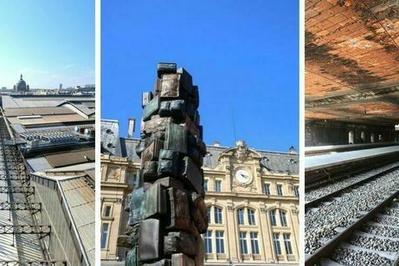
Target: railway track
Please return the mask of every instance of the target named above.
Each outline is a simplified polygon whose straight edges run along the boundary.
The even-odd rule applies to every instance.
[[[399,169],[399,162],[395,162],[382,167],[377,168],[372,170],[357,174],[348,174],[345,178],[341,178],[336,180],[332,179],[329,183],[322,183],[321,185],[306,192],[305,197],[305,208],[310,208],[316,206],[320,203],[329,199],[340,193],[353,187],[355,187],[374,179],[380,175],[390,171],[394,169]]]
[[[399,265],[399,191],[397,191],[366,214],[355,221],[351,226],[338,230],[339,234],[313,255],[307,259],[306,265],[313,265],[318,264],[323,266],[332,265],[352,265],[356,266],[367,265],[379,265],[394,266]]]
[[[388,233],[392,230],[399,234],[399,227],[386,225],[381,227],[382,222],[393,222],[399,226],[398,213],[396,209],[399,192],[399,162],[364,173],[319,188],[312,194],[308,194],[305,206],[305,226],[305,243],[306,265],[394,265],[398,264],[396,256],[380,253],[384,251],[371,249],[377,243],[388,243],[386,248],[391,250],[397,248],[399,244],[395,239],[382,241],[381,237],[377,240],[375,235],[363,231],[369,225],[375,230]],[[378,224],[366,224],[374,218]],[[393,206],[394,210],[386,210],[386,206]],[[394,215],[385,215],[385,210]],[[360,243],[360,247],[356,246],[356,240]],[[364,264],[364,260],[370,260],[371,262]],[[372,261],[378,261],[378,264],[372,264]],[[368,244],[369,249],[363,247]],[[397,250],[392,252],[399,253]]]

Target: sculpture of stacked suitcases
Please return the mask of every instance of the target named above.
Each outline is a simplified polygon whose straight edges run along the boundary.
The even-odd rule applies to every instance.
[[[157,70],[158,76],[154,92],[147,92],[143,94],[143,114],[141,130],[141,139],[136,148],[137,153],[141,159],[140,182],[129,196],[127,209],[129,213],[129,233],[128,242],[131,248],[126,261],[126,265],[135,265],[161,266],[165,265],[180,266],[199,266],[204,264],[204,255],[201,234],[207,230],[208,223],[207,210],[204,201],[202,162],[207,149],[202,140],[202,128],[198,111],[199,101],[198,86],[193,86],[191,75],[182,68],[178,69],[174,63],[159,63]]]

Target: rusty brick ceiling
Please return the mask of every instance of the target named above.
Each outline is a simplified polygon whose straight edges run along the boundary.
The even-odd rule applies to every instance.
[[[399,123],[399,0],[306,0],[305,23],[305,55],[306,119],[328,119],[377,124],[390,124]]]

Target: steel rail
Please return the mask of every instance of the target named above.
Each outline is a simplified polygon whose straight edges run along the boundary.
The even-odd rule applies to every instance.
[[[364,223],[372,218],[386,206],[390,204],[393,200],[399,196],[399,190],[398,190],[392,194],[383,201],[376,206],[366,214],[364,215],[351,225],[345,229],[329,241],[324,245],[318,249],[312,254],[305,257],[305,266],[311,266],[317,265],[322,259],[328,257],[340,244],[350,238],[353,234],[353,232],[360,228]]]
[[[349,189],[353,188],[358,186],[372,181],[377,178],[395,170],[399,169],[399,166],[394,166],[381,172],[371,176],[362,180],[360,180],[352,184],[333,192],[327,194],[318,198],[305,203],[305,210],[316,206],[324,202],[330,198],[334,197],[340,194],[346,190]]]

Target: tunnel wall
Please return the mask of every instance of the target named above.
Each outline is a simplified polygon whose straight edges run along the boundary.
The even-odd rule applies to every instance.
[[[372,143],[372,135],[374,135],[374,142],[390,142],[399,141],[399,135],[397,131],[395,132],[394,126],[369,125],[365,124],[336,121],[322,120],[307,120],[305,123],[305,146],[339,145],[349,144]],[[349,132],[353,132],[353,143],[350,143],[349,138]]]

